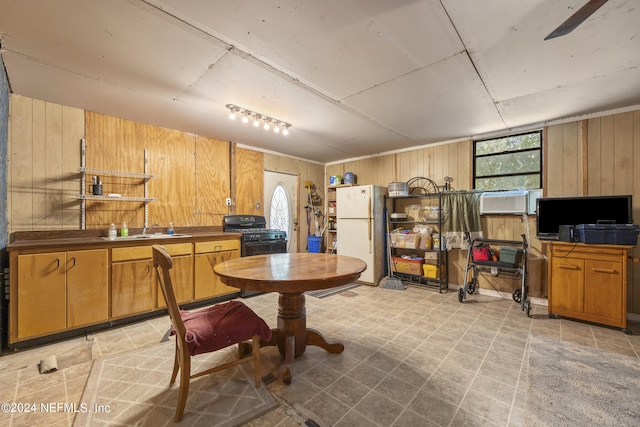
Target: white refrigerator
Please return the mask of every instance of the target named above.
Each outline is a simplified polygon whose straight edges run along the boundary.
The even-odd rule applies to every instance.
[[[379,281],[384,275],[384,242],[386,230],[383,215],[383,210],[387,193],[387,187],[368,185],[359,185],[361,186],[341,187],[336,189],[337,239],[337,253],[358,258],[366,262],[367,268],[362,274],[359,281],[366,284],[377,286]]]

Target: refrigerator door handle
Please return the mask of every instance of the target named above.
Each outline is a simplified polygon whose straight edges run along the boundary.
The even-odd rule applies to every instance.
[[[372,221],[373,219],[371,213],[371,201],[368,205],[368,231],[369,247],[369,251],[370,255],[372,252],[372,247],[373,243],[372,236]]]

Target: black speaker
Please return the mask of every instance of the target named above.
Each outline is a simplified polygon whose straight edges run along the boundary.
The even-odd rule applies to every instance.
[[[575,229],[573,225],[560,225],[559,227],[559,231],[558,240],[564,242],[573,242],[577,241],[575,233]]]

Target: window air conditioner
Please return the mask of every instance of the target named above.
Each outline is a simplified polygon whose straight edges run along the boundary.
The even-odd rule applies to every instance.
[[[529,190],[514,190],[512,191],[507,191],[485,192],[480,196],[480,214],[520,214],[527,213],[529,209],[528,196]]]

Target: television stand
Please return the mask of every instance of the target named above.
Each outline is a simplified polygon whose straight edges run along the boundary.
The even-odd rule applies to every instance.
[[[627,334],[631,333],[627,328],[627,266],[628,250],[634,246],[556,242],[551,242],[549,246],[548,293],[548,307],[549,317],[562,316],[620,328]]]

